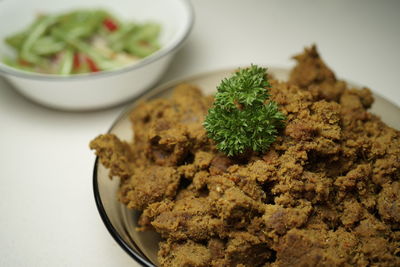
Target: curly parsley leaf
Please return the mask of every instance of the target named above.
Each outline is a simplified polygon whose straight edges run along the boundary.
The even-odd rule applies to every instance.
[[[217,148],[229,156],[239,155],[249,150],[260,152],[265,152],[268,148],[275,140],[278,133],[278,129],[284,126],[285,116],[279,111],[278,106],[274,101],[270,101],[268,90],[271,87],[269,83],[266,69],[252,64],[250,68],[241,69],[229,78],[225,78],[217,88],[214,105],[209,109],[208,114],[203,125],[207,131],[209,138],[213,139],[217,144]]]

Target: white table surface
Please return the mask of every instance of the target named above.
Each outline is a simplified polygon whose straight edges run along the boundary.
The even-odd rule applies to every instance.
[[[95,206],[92,190],[92,171],[94,160],[93,152],[88,149],[88,143],[94,137],[107,130],[124,106],[96,112],[72,113],[51,110],[30,102],[10,88],[4,81],[0,80],[0,266],[136,266],[132,259],[116,244],[103,225]],[[302,50],[304,46],[317,43],[324,59],[336,72],[338,76],[367,86],[400,105],[399,71],[400,55],[400,1],[265,1],[193,0],[196,16],[195,26],[187,43],[177,55],[163,81],[211,70],[255,63],[279,66],[293,66],[290,56]]]

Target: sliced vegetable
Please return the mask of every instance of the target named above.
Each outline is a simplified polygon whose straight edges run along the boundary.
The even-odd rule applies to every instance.
[[[51,36],[43,36],[36,40],[32,47],[32,53],[34,53],[38,55],[49,55],[54,54],[61,51],[66,48],[66,44],[62,41],[58,40]]]
[[[6,43],[13,48],[17,50],[20,50],[27,35],[25,31],[23,32],[21,32],[8,37],[5,39],[5,43]]]
[[[41,15],[26,29],[6,38],[5,42],[16,51],[15,59],[6,58],[2,61],[10,66],[24,70],[64,75],[112,70],[135,62],[157,51],[160,47],[158,40],[160,29],[160,25],[153,23],[140,24],[136,23],[123,23],[104,10],[77,10],[68,13],[57,15]]]
[[[27,61],[32,63],[36,63],[40,60],[38,55],[33,53],[32,48],[32,47],[37,40],[38,40],[40,36],[44,34],[47,28],[56,21],[56,17],[52,16],[42,16],[36,25],[34,25],[24,41],[21,48],[20,54],[21,58]]]
[[[62,55],[62,59],[60,65],[60,70],[59,74],[63,75],[67,75],[71,73],[73,66],[73,56],[74,54],[72,50],[70,49],[66,49]]]
[[[129,53],[134,54],[140,57],[145,57],[153,53],[159,49],[159,46],[143,40],[139,40],[141,41],[130,42],[127,46],[126,48]]]
[[[147,23],[143,25],[142,25],[136,33],[136,34],[130,36],[130,41],[134,41],[145,40],[150,42],[151,41],[156,40],[160,32],[160,26],[159,24],[151,23]]]

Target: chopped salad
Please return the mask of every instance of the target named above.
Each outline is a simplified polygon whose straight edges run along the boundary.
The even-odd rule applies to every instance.
[[[85,73],[89,73],[119,68],[138,61],[160,49],[160,45],[158,40],[160,32],[160,25],[152,22],[144,23],[123,22],[104,10],[78,10],[58,15],[41,15],[28,27],[22,31],[6,38],[5,42],[16,51],[16,56],[12,58],[6,58],[2,61],[9,66],[28,71],[51,74],[67,75]]]

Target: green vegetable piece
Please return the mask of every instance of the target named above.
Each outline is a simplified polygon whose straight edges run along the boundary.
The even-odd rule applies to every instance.
[[[10,46],[18,51],[22,48],[23,43],[27,35],[25,31],[21,32],[20,32],[8,37],[5,39],[5,43],[6,43]]]
[[[143,41],[136,41],[138,42],[130,43],[126,48],[127,51],[132,54],[141,58],[143,58],[153,53],[158,50],[159,50],[160,47],[156,44],[153,44],[149,42]]]
[[[73,62],[74,53],[73,52],[71,49],[66,49],[62,55],[62,61],[61,61],[59,74],[63,75],[67,75],[71,73],[72,72]]]
[[[160,49],[160,46],[157,41],[158,36],[160,32],[160,25],[153,23],[147,23],[139,26],[129,36],[125,41],[125,50],[130,53],[138,57],[143,58],[151,54]]]
[[[106,36],[107,39],[110,44],[110,46],[114,51],[119,52],[123,51],[126,47],[126,43],[129,42],[129,37],[135,34],[139,27],[135,24],[131,23],[127,24],[122,24],[117,31],[110,33]]]
[[[112,43],[112,44],[116,42],[121,41],[121,39],[125,38],[127,34],[131,34],[135,31],[134,30],[138,29],[138,27],[136,24],[132,23],[125,23],[127,24],[122,24],[117,31],[110,33],[109,32],[107,37],[110,43]]]
[[[32,52],[33,52],[38,55],[42,56],[43,55],[49,55],[54,54],[63,50],[66,46],[67,45],[63,42],[59,41],[51,36],[44,36],[40,38],[33,44],[32,48]]]
[[[40,59],[37,55],[33,53],[32,48],[32,47],[37,40],[43,35],[48,27],[56,21],[56,17],[54,16],[44,16],[39,19],[38,20],[34,25],[30,31],[29,35],[26,38],[21,48],[20,54],[21,58],[29,62],[34,63],[38,62]]]
[[[64,32],[66,38],[71,39],[85,38],[93,35],[102,24],[102,21],[108,16],[109,16],[107,12],[100,10],[78,10],[62,15],[58,16],[57,21],[57,29]]]
[[[207,131],[209,138],[213,139],[217,144],[217,148],[229,156],[239,155],[251,150],[258,152],[265,152],[268,148],[275,140],[278,133],[278,129],[284,126],[285,117],[279,110],[276,102],[269,100],[268,88],[271,87],[269,83],[266,69],[253,65],[251,67],[239,70],[232,77],[224,79],[218,87],[213,107],[209,109],[208,114],[203,125]]]
[[[127,41],[129,42],[133,42],[142,41],[152,42],[158,38],[161,28],[159,24],[149,22],[144,24],[140,25]]]

